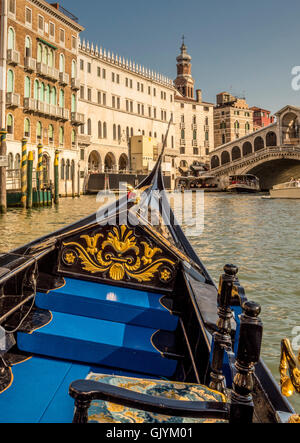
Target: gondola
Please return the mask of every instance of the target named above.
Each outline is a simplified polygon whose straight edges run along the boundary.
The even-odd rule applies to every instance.
[[[287,422],[295,413],[260,356],[263,327],[260,317],[260,306],[248,300],[237,276],[237,266],[226,265],[218,289],[177,223],[165,193],[161,168],[164,148],[151,174],[135,189],[128,190],[115,204],[111,204],[91,216],[0,257],[0,422],[5,423],[220,423],[276,423]]]

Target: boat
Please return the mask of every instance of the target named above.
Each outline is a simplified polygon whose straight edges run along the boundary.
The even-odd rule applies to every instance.
[[[300,179],[296,180],[292,179],[290,182],[284,183],[274,186],[270,192],[270,197],[272,198],[289,199],[300,199]]]
[[[260,318],[260,306],[248,300],[238,277],[238,267],[226,265],[217,287],[177,223],[166,196],[161,168],[164,148],[151,174],[135,189],[131,188],[114,203],[100,209],[97,213],[32,242],[0,257],[0,423],[175,423],[179,424],[227,422],[234,423],[287,423],[295,412],[260,356],[263,328]]]
[[[238,175],[230,176],[229,179],[229,186],[227,187],[227,191],[231,192],[240,193],[255,193],[260,192],[260,189],[259,178],[253,175],[249,174],[245,174],[243,175]]]

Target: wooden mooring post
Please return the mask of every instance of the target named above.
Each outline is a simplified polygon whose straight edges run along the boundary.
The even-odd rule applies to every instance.
[[[27,205],[26,203],[27,209],[31,209],[32,208],[33,200],[33,182],[32,184],[33,178],[33,153],[31,150],[28,154],[27,176]]]

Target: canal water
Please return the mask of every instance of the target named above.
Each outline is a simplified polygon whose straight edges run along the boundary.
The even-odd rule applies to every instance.
[[[260,303],[262,307],[262,318],[264,325],[263,358],[279,382],[280,342],[286,336],[292,340],[296,337],[297,328],[300,335],[300,212],[300,201],[276,200],[266,199],[259,195],[233,195],[222,193],[207,193],[204,197],[203,211],[201,195],[185,197],[184,212],[181,206],[180,198],[176,198],[174,204],[175,211],[182,223],[188,238],[216,283],[226,263],[238,264],[241,284],[245,287],[247,297]],[[62,199],[59,206],[28,211],[17,209],[9,210],[7,214],[0,216],[0,252],[7,252],[36,238],[65,226],[96,211],[100,207],[94,196],[85,196],[79,199]],[[290,401],[300,413],[300,399],[295,396]],[[196,226],[192,226],[192,219],[196,220]]]

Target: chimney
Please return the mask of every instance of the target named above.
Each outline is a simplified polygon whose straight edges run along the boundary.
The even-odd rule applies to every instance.
[[[51,7],[52,6],[58,10],[59,10],[59,3],[55,2],[57,3],[51,3]]]
[[[197,101],[198,103],[202,103],[202,91],[201,89],[197,89],[196,92]]]

